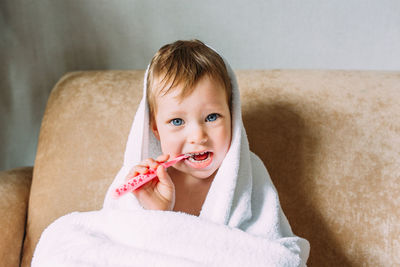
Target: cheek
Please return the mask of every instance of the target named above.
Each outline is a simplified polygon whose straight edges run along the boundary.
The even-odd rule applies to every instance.
[[[160,131],[160,141],[162,150],[164,154],[172,154],[170,153],[176,154],[176,151],[180,152],[179,151],[180,147],[180,140],[177,136],[176,134],[168,132],[164,130]]]
[[[227,152],[229,148],[230,148],[231,140],[231,133],[229,129],[228,131],[226,131],[223,137],[224,141],[224,147],[226,150]]]
[[[229,125],[227,125],[224,127],[218,132],[217,139],[220,149],[225,151],[226,152],[227,152],[230,146],[231,140],[231,130]]]
[[[228,144],[228,146],[230,146],[232,135],[231,121],[229,119],[229,122],[227,122],[224,128],[224,133],[225,137],[224,137],[226,141]]]

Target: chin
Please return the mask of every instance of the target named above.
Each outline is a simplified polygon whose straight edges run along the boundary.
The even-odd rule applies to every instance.
[[[205,180],[211,177],[214,177],[218,169],[213,169],[215,170],[201,171],[194,171],[190,172],[190,176],[191,175],[196,178],[199,179]]]

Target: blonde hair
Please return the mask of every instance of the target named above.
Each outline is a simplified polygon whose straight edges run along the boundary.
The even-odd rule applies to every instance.
[[[224,62],[220,55],[200,41],[195,40],[184,41],[180,40],[173,43],[165,45],[159,49],[152,59],[149,68],[147,78],[147,100],[149,104],[150,112],[150,118],[152,119],[156,112],[156,97],[159,95],[165,95],[179,85],[183,85],[182,90],[178,96],[180,100],[191,94],[196,83],[203,77],[207,75],[219,82],[225,89],[229,106],[231,108],[231,82]],[[155,81],[159,82],[157,88],[155,88]]]

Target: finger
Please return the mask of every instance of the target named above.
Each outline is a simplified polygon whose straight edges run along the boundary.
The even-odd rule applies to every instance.
[[[130,171],[125,178],[125,180],[128,180],[138,175],[139,173],[135,171]]]
[[[134,177],[138,175],[139,174],[144,174],[148,172],[148,167],[146,166],[137,165],[133,167],[127,175],[126,178],[126,180]]]
[[[138,165],[134,167],[133,171],[137,173],[144,174],[148,172],[149,171],[149,167],[147,166]]]
[[[157,169],[157,175],[159,179],[160,183],[167,185],[173,185],[173,183],[171,179],[164,166],[160,165]]]
[[[170,156],[169,154],[165,154],[158,156],[156,160],[158,163],[162,163],[168,160]]]
[[[150,166],[148,167],[154,170],[156,169],[159,164],[158,162],[151,158],[149,158],[143,161],[143,163],[146,163],[144,165]]]

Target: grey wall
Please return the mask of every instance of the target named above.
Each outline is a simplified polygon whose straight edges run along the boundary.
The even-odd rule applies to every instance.
[[[33,165],[41,120],[49,93],[56,82],[66,72],[76,70],[115,69],[143,69],[157,49],[164,44],[179,39],[199,38],[219,51],[231,62],[234,69],[267,69],[276,68],[323,69],[400,70],[400,0],[302,0],[264,0],[242,1],[222,0],[218,1],[170,0],[130,0],[109,1],[98,0],[0,0],[0,170],[26,165]]]

